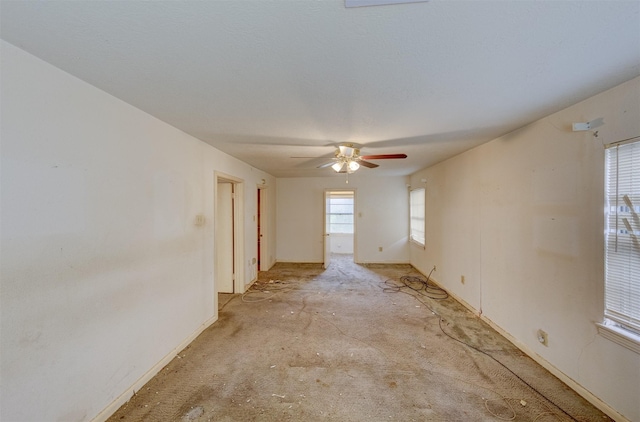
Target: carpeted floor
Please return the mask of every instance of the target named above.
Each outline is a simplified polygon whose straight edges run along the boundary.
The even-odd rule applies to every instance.
[[[327,271],[317,264],[277,264],[271,271],[262,273],[248,294],[221,297],[219,320],[203,333],[113,416],[109,421],[489,421],[510,420],[540,422],[563,421],[605,421],[610,419],[529,358],[442,291],[434,287],[425,288],[424,278],[409,265],[356,265],[350,256],[337,256]]]

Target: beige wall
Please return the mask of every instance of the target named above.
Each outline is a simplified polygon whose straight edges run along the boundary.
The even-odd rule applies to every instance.
[[[575,387],[589,392],[628,419],[640,421],[640,355],[598,335],[595,324],[603,317],[604,144],[640,135],[640,77],[411,176],[411,184],[419,184],[421,179],[426,179],[427,201],[426,250],[411,247],[411,262],[425,274],[436,264],[435,279],[448,290],[502,330],[522,348],[576,383]],[[598,128],[598,138],[590,132],[572,132],[572,122],[584,122],[603,117],[605,124]],[[546,348],[537,341],[536,333],[539,328],[548,332],[549,344]]]
[[[406,177],[376,177],[375,170],[361,169],[355,174],[349,176],[349,184],[345,183],[345,175],[319,178],[277,178],[277,260],[283,262],[323,262],[323,229],[324,189],[354,189],[355,193],[355,258],[359,263],[409,263],[408,234],[408,193]],[[381,253],[379,247],[384,248]]]
[[[265,179],[268,189],[270,248],[275,258],[275,179],[2,41],[1,187],[2,191],[1,236],[1,388],[0,419],[8,421],[88,421],[105,411],[98,419],[108,415],[204,327],[218,317],[214,289],[214,173],[218,171],[245,181],[244,234],[244,282],[249,283],[253,270],[249,260],[256,256],[256,188]],[[205,225],[195,225],[197,215],[205,216]]]
[[[255,254],[256,187],[264,178],[268,185],[270,261],[322,262],[322,195],[325,188],[351,188],[357,190],[357,252],[360,262],[409,262],[426,273],[437,264],[436,280],[496,324],[528,352],[536,354],[629,419],[640,420],[640,356],[597,335],[594,324],[602,319],[603,143],[640,135],[640,78],[412,176],[413,187],[427,179],[427,248],[423,250],[408,245],[408,178],[355,175],[347,187],[341,177],[284,179],[275,179],[187,135],[12,46],[2,42],[2,189],[1,278],[2,383],[1,420],[90,420],[113,402],[132,394],[131,388],[215,316],[213,276],[214,172],[219,172],[244,180],[245,284],[255,272],[250,263]],[[571,123],[604,117],[599,137],[570,131]],[[549,332],[549,348],[539,345],[534,334],[539,327]],[[198,213],[207,218],[204,227],[193,224]]]

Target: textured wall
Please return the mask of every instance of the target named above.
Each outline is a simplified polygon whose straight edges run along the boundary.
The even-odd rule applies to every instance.
[[[326,178],[281,178],[277,180],[277,260],[288,262],[323,262],[323,227],[324,189],[354,189],[356,193],[355,210],[356,214],[355,255],[356,262],[394,262],[405,263],[409,261],[408,238],[408,191],[406,185],[407,177],[378,177],[367,173],[368,169],[363,169],[349,176],[349,184],[345,184],[345,175]],[[383,247],[382,253],[377,249]]]
[[[216,170],[244,179],[247,185],[245,203],[246,261],[255,255],[256,185],[264,178],[272,188],[276,180],[20,50],[2,42],[2,134],[1,334],[1,419],[9,421],[89,421],[121,395],[132,394],[131,387],[178,347],[217,315],[213,280],[213,240],[214,174]],[[275,194],[271,188],[269,232],[273,233]],[[195,216],[202,214],[207,222],[202,226],[195,225]],[[247,263],[245,277],[251,274]]]
[[[411,262],[426,273],[436,264],[435,278],[447,289],[506,332],[517,343],[531,354],[538,356],[630,420],[640,420],[640,355],[597,335],[595,323],[603,318],[604,144],[640,135],[640,77],[630,81],[412,176],[412,183],[426,178],[427,198],[426,250],[411,247]],[[571,132],[572,123],[599,119],[605,119],[595,138],[591,132]],[[547,348],[536,340],[537,329],[546,330],[550,340]]]

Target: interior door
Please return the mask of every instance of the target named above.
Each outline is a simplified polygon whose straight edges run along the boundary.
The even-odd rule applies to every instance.
[[[323,266],[325,269],[329,267],[330,263],[331,254],[330,221],[329,207],[330,205],[330,191],[325,191],[324,196],[324,231],[323,235],[324,243],[324,255]]]
[[[234,293],[234,218],[233,183],[219,182],[217,186],[216,228],[217,269],[216,270],[217,291],[220,293]]]
[[[261,189],[258,188],[257,191],[257,268],[259,272],[261,268],[261,242],[262,238],[261,225]]]

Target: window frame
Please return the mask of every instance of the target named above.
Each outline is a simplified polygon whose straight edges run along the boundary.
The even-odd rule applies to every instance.
[[[619,291],[625,287],[640,296],[640,284],[633,283],[632,270],[640,268],[640,257],[634,264],[620,264],[620,261],[630,262],[628,258],[635,256],[625,236],[635,236],[636,229],[628,232],[628,218],[622,217],[628,213],[635,214],[635,204],[630,208],[623,203],[631,201],[628,194],[637,199],[640,194],[640,167],[636,168],[633,164],[633,158],[637,158],[640,147],[640,136],[607,145],[604,158],[604,267],[604,304],[603,321],[596,324],[599,335],[640,354],[640,325],[638,325],[637,306],[632,300],[630,305],[623,306],[618,303],[628,297]],[[620,172],[627,170],[631,173],[625,173],[625,180],[619,180]],[[625,147],[627,156],[620,155],[620,147]],[[635,152],[626,146],[636,143]],[[625,164],[628,160],[630,164],[623,166],[619,164],[621,157]],[[626,281],[619,275],[627,271]],[[621,193],[621,185],[628,185]],[[618,252],[618,243],[623,250]],[[621,227],[621,221],[627,227]]]
[[[355,191],[329,191],[328,200],[325,218],[328,220],[328,228],[327,233],[334,234],[344,234],[355,235]],[[346,223],[332,222],[332,216],[351,216],[351,223]],[[351,207],[351,212],[349,213],[332,212],[332,206],[344,206],[346,205]],[[351,200],[351,204],[332,204],[332,199],[347,199]],[[352,231],[333,231],[334,226],[339,226],[350,227]]]
[[[417,187],[409,190],[409,236],[410,242],[424,248],[426,247],[426,187]],[[422,226],[421,228],[422,238],[418,238],[414,237],[414,223],[415,219],[422,220]],[[422,207],[419,207],[420,204],[416,204],[414,208],[414,195],[419,192],[422,192]],[[417,210],[420,209],[422,213],[421,219],[419,215],[416,219],[414,216],[414,210]]]

